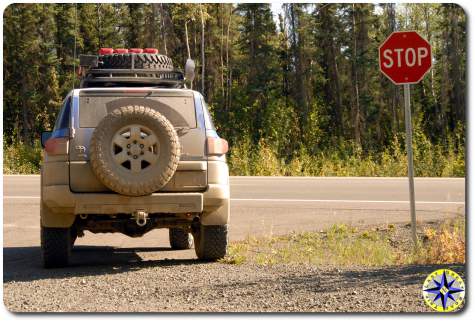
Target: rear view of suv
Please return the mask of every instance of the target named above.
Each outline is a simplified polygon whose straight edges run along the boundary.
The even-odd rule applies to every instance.
[[[153,229],[169,228],[170,245],[174,249],[188,249],[194,246],[198,259],[216,260],[226,256],[229,213],[229,178],[225,155],[228,149],[227,142],[218,136],[211,120],[205,101],[201,93],[185,88],[183,72],[173,69],[171,60],[155,51],[102,49],[98,56],[81,56],[82,74],[81,88],[72,90],[65,99],[53,130],[42,134],[44,157],[41,173],[41,245],[44,267],[66,266],[76,238],[84,236],[84,231],[95,233],[122,233],[132,237],[139,237]]]

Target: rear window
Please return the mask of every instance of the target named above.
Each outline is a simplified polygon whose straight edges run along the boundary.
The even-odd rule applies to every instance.
[[[147,106],[159,112],[163,115],[176,127],[180,127],[197,128],[194,101],[192,96],[148,96],[144,97],[130,96],[123,96],[119,97],[115,96],[99,95],[80,96],[79,101],[79,117],[80,127],[87,128],[95,128],[101,120],[109,113],[115,109],[123,106],[134,105]]]

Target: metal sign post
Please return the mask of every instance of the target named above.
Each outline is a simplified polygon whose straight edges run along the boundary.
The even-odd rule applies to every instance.
[[[429,71],[432,66],[432,53],[430,44],[415,31],[398,31],[392,33],[383,43],[379,48],[379,64],[381,72],[387,77],[396,85],[404,85],[405,117],[406,139],[406,143],[408,166],[409,189],[411,220],[412,237],[415,247],[418,247],[416,231],[415,189],[414,188],[414,172],[412,142],[412,128],[410,98],[410,84],[415,84],[421,81],[425,74]]]
[[[414,181],[413,149],[412,148],[412,123],[410,101],[410,84],[404,84],[404,91],[405,113],[406,142],[407,157],[408,165],[409,192],[410,200],[411,222],[412,237],[415,247],[417,247],[416,222],[415,196]]]

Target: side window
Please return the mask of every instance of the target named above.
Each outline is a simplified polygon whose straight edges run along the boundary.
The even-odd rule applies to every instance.
[[[70,120],[71,100],[71,96],[69,96],[64,102],[58,115],[53,131],[53,135],[56,136],[68,136],[69,134]]]
[[[216,130],[211,118],[208,107],[207,103],[202,98],[202,102],[204,113],[205,128],[208,130]]]

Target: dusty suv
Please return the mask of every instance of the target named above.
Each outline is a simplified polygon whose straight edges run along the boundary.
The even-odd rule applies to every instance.
[[[84,231],[95,233],[122,233],[132,237],[140,237],[152,229],[167,228],[172,249],[186,249],[194,247],[198,258],[205,260],[218,260],[226,255],[228,223],[230,212],[228,167],[226,163],[227,142],[219,137],[214,127],[204,97],[198,92],[184,88],[184,74],[171,68],[171,60],[156,53],[110,51],[82,59],[82,88],[72,90],[65,99],[52,132],[42,133],[44,156],[41,172],[41,248],[44,267],[66,266],[76,238],[84,236]]]

